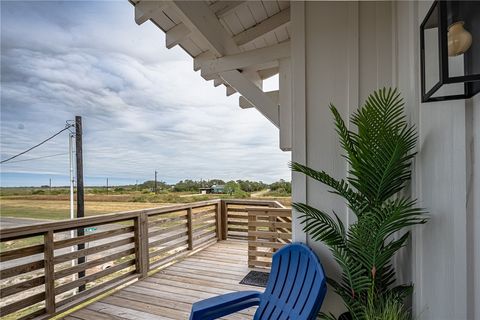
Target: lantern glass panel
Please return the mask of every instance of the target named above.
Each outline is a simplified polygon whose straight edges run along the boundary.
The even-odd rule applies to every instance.
[[[459,77],[480,74],[480,60],[477,58],[480,57],[480,42],[478,41],[480,33],[480,1],[446,1],[445,6],[447,10],[447,32],[442,34],[446,39],[446,43],[449,44],[448,34],[451,33],[452,42],[455,34],[459,41],[467,37],[466,33],[470,34],[471,42],[470,46],[465,52],[458,55],[448,55],[448,77],[457,82],[461,82],[460,78],[455,80],[455,77]]]

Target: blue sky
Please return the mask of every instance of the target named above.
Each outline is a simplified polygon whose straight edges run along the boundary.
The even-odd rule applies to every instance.
[[[113,184],[133,183],[152,178],[155,169],[159,171],[159,179],[172,183],[182,179],[247,179],[271,182],[282,178],[289,181],[290,173],[287,165],[291,154],[280,151],[278,147],[278,130],[254,109],[243,110],[238,107],[238,94],[227,98],[223,86],[216,88],[193,71],[193,61],[181,48],[165,49],[164,33],[149,22],[137,27],[133,18],[133,8],[127,1],[111,2],[70,1],[58,2],[35,1],[31,2],[1,1],[1,159],[5,159],[32,146],[63,128],[66,121],[79,114],[83,117],[84,133],[84,165],[87,184],[102,184],[107,176]],[[34,160],[8,163],[1,166],[1,186],[8,186],[48,184],[48,179],[52,178],[53,185],[66,185],[68,181],[68,134],[62,134],[39,148],[14,160],[24,160],[56,154],[64,155]]]

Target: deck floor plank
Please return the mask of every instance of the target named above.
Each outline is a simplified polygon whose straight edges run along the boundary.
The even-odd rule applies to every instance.
[[[250,271],[247,264],[247,253],[248,249],[246,241],[228,240],[216,243],[144,279],[126,287],[65,317],[65,319],[79,320],[90,319],[157,319],[161,320],[168,319],[188,319],[192,303],[210,297],[230,292],[245,290],[261,290],[262,288],[240,285],[239,281]],[[256,308],[250,308],[241,312],[221,319],[236,320],[252,319]]]

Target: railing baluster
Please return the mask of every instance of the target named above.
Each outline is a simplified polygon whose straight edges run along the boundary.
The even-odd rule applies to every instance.
[[[255,225],[256,220],[257,222],[257,217],[248,213],[248,232],[251,233],[251,231],[257,231],[257,227]],[[257,237],[249,234],[248,239],[249,244],[248,249],[248,253],[257,251],[257,246],[252,245],[253,242],[254,244],[256,240],[257,242]],[[254,268],[255,267],[255,263],[253,262],[257,260],[257,256],[250,256],[249,254],[248,259],[248,263],[250,268]]]
[[[136,268],[140,278],[144,278],[148,275],[149,267],[149,258],[148,235],[148,217],[147,213],[143,212],[134,220],[134,225],[135,233],[134,231],[135,241],[135,250]]]
[[[272,255],[286,243],[291,242],[292,238],[291,227],[291,209],[285,208],[275,208],[273,207],[267,208],[250,207],[246,209],[248,212],[248,261],[249,267],[270,267]]]
[[[54,233],[52,229],[44,234],[44,261],[45,283],[45,306],[47,314],[51,314],[55,313],[55,293],[54,270]]]
[[[192,208],[188,208],[187,211],[187,224],[188,242],[188,250],[192,250],[193,248],[193,232],[192,213]]]
[[[227,240],[228,234],[228,204],[225,200],[221,200],[221,228],[222,240]]]

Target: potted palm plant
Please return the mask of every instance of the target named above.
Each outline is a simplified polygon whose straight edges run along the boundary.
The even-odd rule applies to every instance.
[[[412,284],[396,284],[396,270],[392,264],[392,259],[399,249],[406,245],[410,233],[409,226],[426,223],[425,211],[416,206],[416,201],[401,191],[405,188],[411,178],[411,169],[417,138],[415,127],[407,122],[403,107],[403,101],[397,90],[384,88],[371,94],[361,108],[352,115],[351,122],[357,130],[349,130],[336,108],[330,105],[339,139],[349,166],[348,176],[344,179],[335,179],[326,172],[314,170],[301,164],[293,162],[291,166],[293,171],[300,172],[328,186],[333,193],[343,198],[356,217],[356,221],[347,227],[334,212],[330,214],[303,203],[294,203],[293,207],[300,212],[305,231],[315,240],[323,242],[330,250],[342,270],[341,279],[328,278],[328,283],[342,299],[348,311],[342,318],[359,320],[382,319],[409,319],[409,313],[403,302],[413,289]],[[322,313],[321,317],[325,319],[336,319],[334,315]]]

